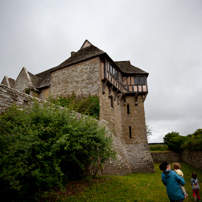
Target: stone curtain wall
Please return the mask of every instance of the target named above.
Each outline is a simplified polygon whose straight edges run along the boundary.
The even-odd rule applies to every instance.
[[[170,151],[161,152],[161,151],[158,152],[156,151],[152,152],[151,153],[154,163],[162,163],[163,161],[172,162],[182,162],[183,158],[182,159],[182,154],[180,153],[178,153]]]
[[[193,166],[202,170],[202,151],[184,151],[182,154],[182,158],[183,162],[185,162]]]
[[[151,153],[154,163],[160,163],[164,161],[173,162],[184,162],[197,168],[202,170],[202,151],[184,151],[181,153],[183,154],[170,151],[162,152],[163,151],[156,152],[158,151],[152,151]]]
[[[33,103],[33,97],[29,95],[14,89],[10,88],[7,87],[7,86],[0,84],[0,113],[4,112],[6,109],[12,105],[12,103],[16,103],[18,105],[28,105],[32,103]],[[43,101],[41,99],[35,98],[36,99],[39,101]]]

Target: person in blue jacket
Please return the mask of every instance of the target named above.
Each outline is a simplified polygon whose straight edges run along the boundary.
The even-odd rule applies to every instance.
[[[175,171],[171,170],[170,164],[167,162],[162,162],[159,166],[160,170],[164,171],[163,172],[161,175],[162,181],[164,185],[165,185],[167,190],[167,194],[170,200],[170,202],[183,202],[184,200],[184,195],[181,189],[180,184],[183,186],[185,184],[185,180],[181,176],[177,175]]]

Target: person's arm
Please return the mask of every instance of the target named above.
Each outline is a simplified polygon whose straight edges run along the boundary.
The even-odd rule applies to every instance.
[[[166,187],[166,182],[164,178],[162,177],[162,173],[161,176],[162,182]]]
[[[162,179],[163,184],[166,186],[166,181]]]

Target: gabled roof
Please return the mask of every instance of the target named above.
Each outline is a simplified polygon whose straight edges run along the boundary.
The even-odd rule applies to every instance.
[[[53,71],[57,70],[61,68],[69,66],[75,64],[79,62],[85,61],[85,60],[89,59],[105,54],[105,52],[99,49],[93,45],[90,45],[86,47],[82,46],[81,49],[76,52],[70,57],[59,65],[53,69],[51,70]]]
[[[39,83],[38,84],[37,88],[42,88],[47,87],[50,85],[51,73],[58,70],[78,63],[96,57],[104,55],[120,69],[123,73],[130,74],[141,74],[148,75],[148,73],[132,65],[131,65],[130,61],[122,61],[114,62],[107,54],[107,53],[101,50],[95,46],[91,44],[88,40],[85,40],[83,44],[80,49],[76,52],[72,52],[72,55],[66,60],[59,65],[43,72],[34,75],[41,78],[41,82]]]
[[[130,61],[116,61],[115,63],[120,69],[123,73],[130,74],[143,74],[148,76],[148,73],[144,71],[139,68],[132,65],[131,65]]]
[[[79,50],[71,55],[70,57],[59,65],[43,72],[37,74],[35,75],[39,77],[43,79],[42,80],[40,84],[39,83],[38,88],[41,88],[46,87],[50,85],[51,73],[52,72],[77,63],[99,56],[103,54],[105,54],[105,52],[99,49],[93,45],[87,40],[85,40],[85,41]]]
[[[3,80],[2,80],[1,84],[6,85],[9,89],[11,86],[9,80],[7,76],[4,76]]]

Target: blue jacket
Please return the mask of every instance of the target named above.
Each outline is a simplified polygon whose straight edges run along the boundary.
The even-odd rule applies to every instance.
[[[181,184],[183,186],[185,183],[185,179],[180,176],[176,174],[176,172],[170,169],[162,173],[161,176],[163,184],[165,185],[167,190],[167,194],[169,198],[169,199],[174,200],[180,200],[184,199],[184,195],[179,184]]]

